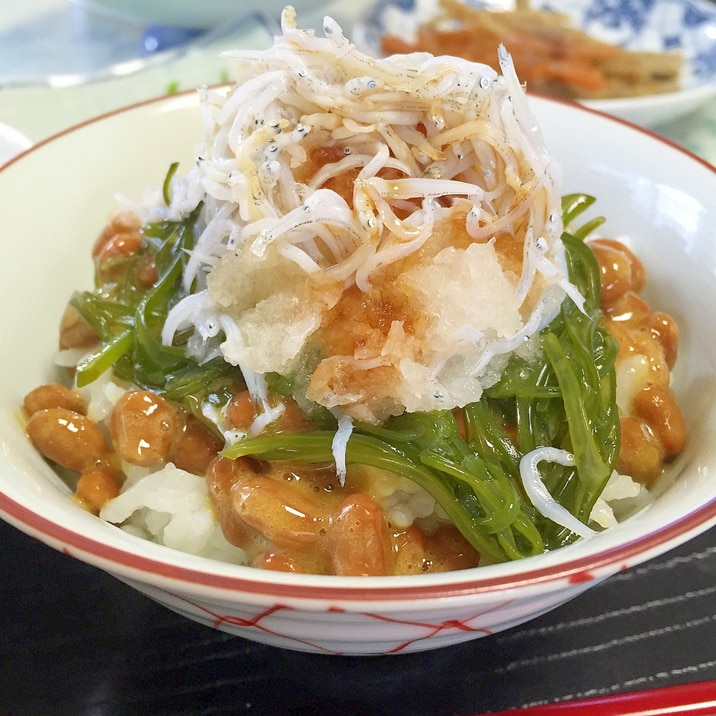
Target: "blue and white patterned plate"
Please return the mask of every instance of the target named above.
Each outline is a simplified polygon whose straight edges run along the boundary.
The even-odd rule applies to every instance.
[[[629,49],[657,51],[679,49],[684,53],[685,63],[681,90],[677,92],[628,98],[582,101],[588,106],[645,126],[657,126],[690,113],[716,94],[716,3],[705,0],[533,0],[530,7],[561,12],[570,16],[575,26],[595,37]],[[378,0],[354,27],[355,42],[374,53],[380,52],[380,37],[387,32],[395,33],[398,27],[403,36],[408,36],[422,22],[426,20],[438,5],[438,0]],[[496,10],[512,9],[509,0],[464,0],[468,5]]]

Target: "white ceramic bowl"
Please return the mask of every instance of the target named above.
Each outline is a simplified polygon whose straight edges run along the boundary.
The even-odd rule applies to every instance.
[[[0,514],[13,525],[55,548],[113,574],[164,605],[191,618],[246,638],[289,648],[333,654],[375,654],[431,649],[483,636],[530,619],[566,601],[614,573],[665,552],[716,524],[716,337],[716,245],[712,239],[716,218],[716,175],[713,168],[642,130],[576,106],[537,99],[531,100],[552,151],[564,168],[564,189],[594,193],[612,235],[628,236],[649,271],[651,304],[674,314],[683,329],[676,384],[690,432],[689,447],[664,478],[653,506],[627,522],[590,540],[519,562],[450,573],[410,577],[356,578],[280,574],[210,561],[141,540],[83,511],[69,497],[68,489],[30,445],[18,420],[23,394],[50,376],[58,323],[64,305],[73,289],[91,286],[90,246],[115,204],[115,192],[138,196],[146,186],[159,183],[171,161],[191,162],[201,126],[195,95],[186,93],[138,105],[79,126],[35,147],[0,170],[2,261],[0,265],[0,335]]]
[[[681,117],[695,110],[716,95],[716,5],[708,0],[652,0],[648,2],[604,2],[600,0],[531,0],[530,7],[565,13],[570,17],[574,26],[597,38],[632,50],[649,51],[681,50],[684,58],[682,83],[679,91],[653,95],[583,101],[584,105],[645,126],[654,127]],[[388,31],[407,34],[422,21],[425,7],[433,7],[425,0],[376,0],[357,22],[354,32],[357,42],[373,54],[380,53],[380,37]],[[462,0],[466,5],[497,10],[511,9],[515,4],[513,0]],[[432,0],[435,6],[439,6],[438,0]]]
[[[0,122],[0,167],[18,154],[30,147],[31,143],[30,139],[12,127]]]

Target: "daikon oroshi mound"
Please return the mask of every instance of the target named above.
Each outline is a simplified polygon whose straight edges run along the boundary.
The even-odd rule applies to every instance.
[[[201,360],[218,355],[241,368],[259,409],[267,409],[265,375],[274,372],[291,378],[299,404],[318,403],[343,419],[378,423],[401,412],[457,408],[479,399],[485,388],[497,380],[511,352],[530,350],[530,339],[555,316],[565,295],[582,300],[568,280],[563,256],[560,196],[557,174],[506,51],[500,49],[501,76],[489,67],[455,58],[417,54],[374,60],[350,44],[334,21],[326,17],[323,37],[296,28],[294,11],[287,7],[282,17],[282,33],[266,51],[228,53],[240,61],[240,80],[234,87],[201,91],[207,133],[194,170],[173,180],[170,216],[183,218],[203,200],[199,237],[184,279],[200,289],[172,309],[163,336],[168,343],[177,330],[193,326],[192,352]]]

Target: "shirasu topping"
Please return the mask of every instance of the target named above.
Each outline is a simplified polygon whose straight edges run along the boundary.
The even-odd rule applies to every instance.
[[[538,468],[538,464],[543,461],[556,463],[566,466],[571,466],[575,464],[574,455],[565,450],[549,446],[551,447],[540,447],[524,455],[520,461],[520,474],[524,489],[530,501],[543,516],[585,538],[593,535],[594,531],[582,522],[554,499],[542,481]]]
[[[296,28],[293,9],[284,10],[281,34],[267,51],[228,53],[240,61],[241,79],[233,88],[201,91],[207,134],[194,171],[174,181],[171,215],[184,216],[202,200],[201,231],[183,280],[194,292],[171,311],[162,336],[169,343],[177,330],[194,326],[193,352],[202,360],[219,354],[242,370],[259,409],[269,411],[264,376],[274,372],[291,378],[299,404],[317,403],[331,410],[342,426],[335,442],[340,453],[354,420],[376,423],[403,412],[449,409],[479,400],[484,388],[497,380],[511,352],[529,350],[534,336],[555,316],[565,295],[580,303],[581,297],[568,280],[563,256],[560,196],[552,162],[505,49],[500,49],[501,76],[486,66],[453,58],[418,54],[374,60],[349,43],[334,20],[324,19],[324,38]]]

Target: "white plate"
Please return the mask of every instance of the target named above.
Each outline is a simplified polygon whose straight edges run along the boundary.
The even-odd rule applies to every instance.
[[[679,49],[684,53],[685,65],[681,91],[640,97],[582,101],[584,105],[645,126],[654,127],[692,112],[716,94],[716,4],[703,0],[654,0],[647,2],[592,0],[533,0],[531,6],[536,9],[554,10],[568,14],[576,26],[593,36],[628,49],[657,51]],[[438,0],[379,0],[364,15],[354,28],[356,43],[373,53],[380,53],[380,37],[388,30],[394,33],[399,29],[401,35],[408,36],[426,16],[426,6],[438,6]],[[509,0],[464,0],[468,5],[493,9],[512,9]]]

